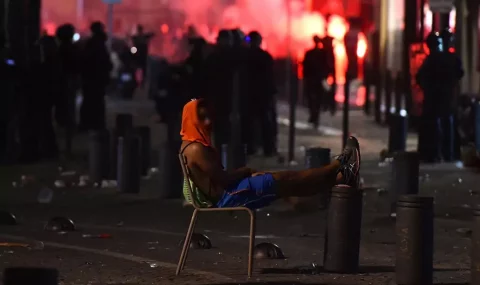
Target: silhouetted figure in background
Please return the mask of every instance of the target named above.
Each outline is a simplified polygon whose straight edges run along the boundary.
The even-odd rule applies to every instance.
[[[322,46],[321,40],[318,36],[314,36],[313,39],[314,43],[314,47],[305,53],[303,64],[304,80],[305,83],[304,90],[306,96],[309,109],[309,123],[311,123],[316,130],[319,126],[320,112],[321,104],[325,95],[325,90],[322,83],[328,76],[327,59],[327,54],[325,50]]]
[[[55,101],[55,118],[58,125],[65,129],[66,151],[67,154],[71,154],[71,146],[74,130],[76,126],[76,119],[75,115],[76,107],[75,105],[76,93],[78,86],[79,64],[79,50],[72,40],[75,33],[75,27],[71,24],[65,24],[57,28],[56,35],[59,45],[59,58],[61,65],[60,91]]]
[[[138,67],[142,70],[142,85],[143,85],[147,76],[146,68],[147,64],[148,52],[149,45],[151,38],[155,35],[152,33],[145,33],[142,25],[138,25],[136,33],[132,38],[132,42],[136,50],[135,56]]]
[[[322,39],[323,48],[325,52],[326,56],[326,66],[327,78],[330,77],[333,79],[330,89],[325,92],[324,109],[330,111],[333,116],[336,112],[337,108],[335,99],[336,89],[336,84],[335,61],[334,48],[333,44],[334,38],[329,36],[326,30],[326,35]]]
[[[118,68],[117,90],[121,98],[126,99],[132,99],[136,90],[138,86],[136,75],[137,66],[136,63],[135,54],[132,53],[130,47],[125,46],[123,47],[119,47],[118,52],[119,67]]]
[[[232,81],[231,91],[233,100],[234,96],[238,96],[237,101],[239,105],[237,105],[240,118],[240,130],[241,142],[247,146],[247,154],[251,155],[256,152],[254,126],[254,120],[252,116],[252,107],[249,100],[249,90],[248,86],[249,76],[248,72],[249,50],[245,35],[241,29],[233,29],[231,32],[233,36],[232,54],[231,56],[233,73],[232,75],[232,79],[237,78],[238,81]]]
[[[83,50],[82,63],[82,86],[83,100],[80,113],[80,130],[93,130],[104,129],[106,125],[105,97],[106,88],[110,79],[110,73],[112,66],[109,53],[106,46],[107,35],[103,23],[99,22],[94,22],[91,26],[91,36],[86,42]]]
[[[58,149],[52,119],[52,113],[55,100],[59,94],[61,68],[58,56],[58,52],[56,42],[54,37],[43,35],[39,40],[32,54],[30,81],[29,93],[24,97],[23,106],[23,111],[20,129],[22,130],[20,135],[21,149],[19,160],[28,163],[37,161],[40,159],[52,159],[58,157]]]
[[[418,148],[422,160],[426,162],[436,162],[441,160],[450,161],[454,160],[456,155],[455,144],[456,131],[454,118],[456,93],[459,80],[463,77],[464,73],[461,61],[455,54],[448,50],[452,47],[453,39],[453,35],[448,30],[444,30],[439,34],[433,31],[427,38],[427,45],[430,50],[430,54],[426,58],[419,70],[416,76],[417,82],[424,92],[424,96],[421,125],[419,131],[419,143]]]
[[[13,93],[9,88],[3,92],[4,97],[0,106],[0,164],[1,164],[7,161],[7,151],[8,141],[9,125],[12,119],[12,112],[11,107],[13,107],[12,101]],[[12,77],[13,67],[8,64],[9,58],[8,60],[7,49],[5,48],[6,42],[4,33],[4,29],[0,29],[0,82],[5,83],[10,82],[10,84],[13,82]],[[10,87],[10,85],[4,84],[6,85]]]
[[[261,48],[262,41],[262,37],[258,32],[254,31],[249,33],[248,38],[250,44],[250,48],[248,52],[248,56],[246,72],[247,80],[247,88],[246,97],[249,113],[250,125],[251,129],[246,130],[252,136],[257,135],[254,131],[256,126],[260,126],[263,152],[265,156],[271,156],[277,153],[276,141],[277,135],[277,122],[275,94],[276,90],[274,79],[273,60],[272,56],[266,51]]]
[[[212,107],[213,113],[213,123],[215,144],[218,149],[221,149],[221,145],[228,143],[230,135],[230,129],[231,99],[232,94],[233,64],[232,52],[233,38],[231,31],[227,30],[221,30],[217,37],[217,42],[211,54],[207,57],[205,66],[206,80],[206,91],[204,96]]]
[[[185,61],[185,65],[188,76],[189,95],[189,99],[195,98],[201,96],[205,93],[205,84],[206,86],[205,77],[205,70],[206,52],[207,44],[204,38],[198,37],[190,38],[191,51],[189,55]]]

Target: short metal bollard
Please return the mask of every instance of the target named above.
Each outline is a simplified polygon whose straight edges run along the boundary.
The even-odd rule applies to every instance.
[[[246,166],[247,161],[247,145],[245,144],[241,144],[237,146],[239,148],[235,149],[231,148],[228,144],[222,144],[222,153],[221,155],[223,167],[228,170],[231,170]]]
[[[329,272],[344,273],[354,273],[358,272],[359,266],[359,253],[361,234],[361,228],[363,201],[363,191],[348,187],[334,187],[332,191],[330,203],[328,211],[327,228],[325,236],[324,259],[324,269]]]
[[[433,281],[433,206],[433,197],[423,197],[415,195],[404,195],[399,197],[397,205],[396,232],[396,284],[401,285],[415,285],[419,284],[426,285],[431,285]]]
[[[120,136],[125,136],[129,130],[130,131],[133,127],[133,116],[130,114],[117,114],[115,122],[115,128]]]
[[[107,130],[102,130],[98,131],[94,131],[90,132],[89,137],[89,177],[91,181],[98,182],[108,178],[110,161],[109,160],[109,149],[110,139],[109,134]]]
[[[118,170],[117,168],[118,162],[117,164],[118,156],[118,140],[120,136],[119,137],[118,130],[114,129],[110,131],[110,145],[109,154],[110,162],[109,175],[109,179],[114,180],[118,179],[117,178],[117,174]]]
[[[471,280],[470,284],[480,284],[480,207],[479,207],[473,211],[473,217],[474,215],[472,230],[472,237],[471,242],[472,240],[471,257]]]
[[[5,269],[3,275],[3,285],[37,285],[39,284],[44,285],[58,285],[59,273],[57,269],[51,268],[40,268],[18,267],[11,267]]]
[[[475,114],[475,120],[474,124],[475,132],[475,143],[477,151],[479,151],[480,153],[480,101],[476,102],[475,102],[474,106]]]
[[[389,136],[388,147],[389,153],[392,153],[400,151],[406,151],[406,144],[408,133],[408,118],[399,114],[390,114],[389,121]]]
[[[140,149],[141,155],[141,175],[143,176],[147,176],[150,165],[151,149],[151,135],[150,128],[147,126],[141,126],[136,128],[135,127],[136,134],[140,137],[141,141],[141,145]]]
[[[314,148],[310,148],[306,150],[305,155],[305,167],[308,169],[315,168],[319,168],[327,165],[330,164],[331,158],[331,150],[327,148],[315,147]]]
[[[384,112],[385,118],[384,116],[385,121],[384,122],[388,124],[390,120],[392,105],[392,97],[394,90],[394,81],[392,73],[390,70],[387,70],[385,74],[385,114]]]
[[[391,213],[395,213],[397,200],[400,195],[414,194],[418,194],[419,188],[419,162],[420,164],[419,155],[417,152],[399,152],[394,154],[391,171],[390,188]]]
[[[118,171],[117,178],[118,191],[124,193],[140,193],[140,138],[137,136],[128,136],[126,137],[120,137],[118,140],[118,150],[117,167]]]

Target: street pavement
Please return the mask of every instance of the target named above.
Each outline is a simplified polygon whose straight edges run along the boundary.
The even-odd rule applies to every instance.
[[[361,272],[353,275],[327,273],[322,271],[326,212],[316,207],[307,207],[300,211],[281,201],[257,212],[257,242],[273,242],[282,249],[287,258],[278,260],[256,260],[254,275],[249,281],[246,277],[246,262],[248,243],[248,217],[243,213],[201,213],[195,232],[207,235],[212,243],[213,249],[191,249],[183,276],[176,277],[174,271],[181,249],[179,245],[186,231],[192,212],[191,207],[184,207],[181,200],[163,200],[156,198],[163,178],[161,168],[142,179],[141,194],[119,194],[113,184],[100,186],[91,185],[77,186],[81,176],[86,174],[86,136],[80,136],[75,140],[76,160],[40,163],[35,165],[3,167],[0,172],[0,209],[14,213],[19,221],[17,226],[0,226],[0,242],[31,244],[31,249],[15,246],[0,246],[0,269],[13,266],[35,266],[54,267],[60,271],[60,284],[284,284],[395,284],[395,240],[394,223],[389,217],[389,188],[390,168],[388,163],[378,163],[379,152],[386,146],[387,130],[374,124],[359,111],[351,111],[352,134],[358,135],[362,148],[362,183],[364,187],[362,229],[362,239],[360,251]],[[471,211],[478,203],[478,173],[455,164],[421,165],[420,194],[435,196],[435,284],[469,284]],[[253,156],[248,163],[257,169],[302,169],[304,149],[313,146],[330,147],[335,154],[341,150],[341,115],[324,115],[321,130],[310,130],[305,127],[306,112],[301,108],[297,109],[296,165],[288,165],[276,159],[262,159],[260,155]],[[154,108],[142,100],[129,103],[110,101],[108,105],[110,113],[129,111],[135,114],[135,124],[146,124],[152,127],[152,147],[158,151],[164,140],[164,128],[149,120]],[[77,231],[56,233],[44,230],[45,222],[56,216],[68,217],[76,223]],[[283,152],[287,145],[288,107],[279,103],[279,147]],[[84,234],[106,234],[105,238],[85,238]],[[410,135],[408,148],[415,148],[415,135]]]

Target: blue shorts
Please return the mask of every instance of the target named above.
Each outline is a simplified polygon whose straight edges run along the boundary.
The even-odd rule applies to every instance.
[[[246,207],[252,210],[265,207],[269,205],[278,198],[274,180],[272,174],[267,173],[267,174],[260,175],[253,177],[249,177],[242,180],[236,185],[226,190],[216,206],[220,208],[231,207]]]

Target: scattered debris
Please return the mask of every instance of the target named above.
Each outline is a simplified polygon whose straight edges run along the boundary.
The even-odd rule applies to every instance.
[[[61,171],[60,176],[72,176],[76,175],[76,171],[64,171],[66,172],[62,172]]]
[[[18,224],[15,215],[7,211],[0,210],[0,225],[16,225]]]
[[[260,243],[255,246],[254,251],[254,255],[256,259],[284,259],[285,257],[282,251],[276,244],[270,243]]]
[[[379,188],[375,191],[377,191],[377,194],[381,196],[382,195],[388,192],[386,189],[387,188]]]
[[[459,228],[455,231],[459,234],[465,237],[470,237],[472,233],[472,230],[469,228]]]
[[[115,180],[102,180],[101,184],[101,188],[116,188],[117,186],[117,181]]]
[[[108,239],[114,237],[110,234],[82,234],[83,239],[84,238],[101,239]]]
[[[25,243],[7,242],[0,242],[0,247],[18,247],[30,249],[35,250],[43,250],[44,248],[44,243],[40,241],[35,241],[31,243]]]
[[[64,188],[66,187],[66,183],[62,180],[57,180],[54,182],[54,186],[57,188]]]
[[[210,240],[206,235],[198,233],[193,233],[192,236],[190,244],[190,248],[195,249],[208,249],[212,248],[212,244]],[[183,246],[185,239],[182,239],[179,244],[179,246]]]
[[[37,201],[42,204],[47,204],[52,202],[54,194],[53,190],[47,187],[43,187],[39,192],[37,196]]]
[[[74,231],[76,230],[74,222],[70,219],[65,217],[62,217],[58,216],[60,217],[55,217],[49,220],[45,226],[44,229],[47,231],[62,232],[67,231]]]

